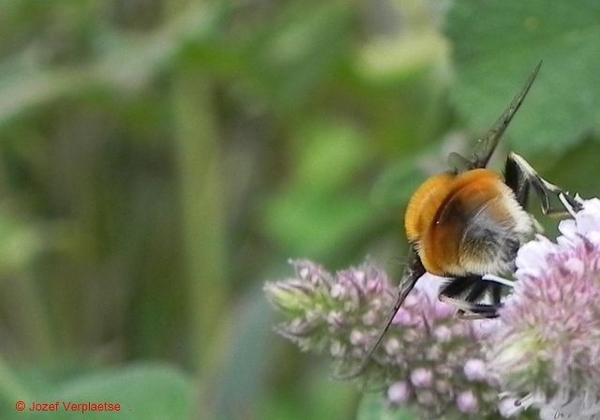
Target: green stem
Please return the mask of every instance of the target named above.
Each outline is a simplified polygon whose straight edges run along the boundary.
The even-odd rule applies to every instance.
[[[189,304],[191,315],[193,352],[195,358],[194,365],[200,375],[209,367],[217,356],[215,345],[215,339],[227,290],[225,266],[226,258],[223,196],[220,149],[211,99],[211,82],[208,77],[200,75],[193,71],[186,71],[185,65],[174,81],[173,94],[176,124],[177,152],[178,164],[180,172],[180,185],[184,254],[189,292]]]

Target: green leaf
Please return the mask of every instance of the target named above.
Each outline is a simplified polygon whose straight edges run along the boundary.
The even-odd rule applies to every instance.
[[[407,410],[401,409],[389,409],[386,407],[383,399],[381,393],[365,393],[361,401],[357,415],[357,420],[412,420],[417,418],[412,413]]]
[[[40,414],[47,414],[51,418],[59,418],[64,420],[85,418],[87,420],[122,417],[131,420],[167,419],[176,420],[188,420],[193,413],[194,387],[190,379],[182,373],[170,366],[150,364],[137,364],[118,369],[85,375],[79,378],[69,380],[36,398],[37,402],[59,402],[58,411],[54,417],[51,413],[27,412],[15,413],[17,419],[41,418]],[[67,405],[71,403],[89,403],[102,403],[120,404],[120,411],[87,411],[83,415],[81,410],[72,412]],[[26,401],[27,407],[31,405],[32,401]]]
[[[457,80],[451,90],[452,99],[469,126],[479,134],[488,129],[515,95],[537,63],[543,59],[543,65],[539,76],[507,134],[510,146],[523,153],[532,155],[543,151],[560,152],[580,141],[584,133],[598,129],[600,118],[600,85],[597,80],[600,65],[600,3],[594,0],[549,3],[541,0],[495,2],[475,0],[456,1],[448,16],[447,33],[452,42]]]
[[[294,109],[312,99],[319,94],[319,90],[334,82],[332,78],[336,65],[340,63],[348,50],[347,45],[350,33],[351,13],[346,3],[333,4],[329,2],[324,2],[316,7],[306,7],[293,4],[278,18],[271,22],[255,37],[248,42],[241,44],[245,72],[250,76],[249,81],[256,91],[278,109]]]
[[[320,121],[310,122],[300,129],[294,140],[293,150],[294,156],[293,181],[299,188],[310,189],[313,194],[329,195],[342,188],[361,171],[372,160],[374,153],[367,140],[352,126],[335,120],[333,121]]]
[[[357,233],[363,231],[370,225],[374,223],[375,214],[368,203],[366,192],[338,194],[328,197],[313,195],[310,191],[300,190],[293,190],[270,201],[266,210],[265,227],[266,231],[279,242],[280,246],[289,254],[321,259],[333,251],[347,246],[362,237]]]
[[[371,201],[379,208],[388,210],[393,209],[397,211],[402,211],[409,199],[426,177],[422,170],[420,170],[414,157],[411,159],[404,159],[397,163],[385,169],[373,187],[371,194]]]
[[[366,183],[361,185],[360,176],[372,159],[372,154],[363,138],[350,127],[342,124],[322,122],[308,125],[301,133],[294,145],[294,158],[291,178],[280,194],[268,200],[265,212],[265,229],[289,255],[300,255],[313,258],[322,259],[333,250],[349,246],[364,237],[364,233],[377,222],[376,212],[368,200],[368,187]]]
[[[38,59],[35,55],[23,54],[5,58],[0,66],[0,125],[18,116],[31,108],[45,104],[60,97],[96,93],[106,88],[116,91],[120,96],[124,92],[138,89],[144,86],[159,72],[176,62],[185,47],[191,44],[201,44],[212,38],[218,30],[223,13],[223,7],[219,4],[204,4],[191,6],[151,36],[143,38],[118,34],[110,31],[99,31],[95,43],[104,47],[88,64],[69,67],[43,67],[37,64]]]
[[[577,193],[586,198],[600,195],[600,177],[596,176],[590,176],[590,171],[597,167],[600,154],[600,143],[589,141],[565,154],[561,158],[548,173],[547,177],[551,177],[553,183],[556,183],[567,190],[573,193]]]

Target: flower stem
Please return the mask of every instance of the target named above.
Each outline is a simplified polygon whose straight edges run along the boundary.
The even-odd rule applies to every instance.
[[[172,94],[175,110],[178,167],[180,172],[180,185],[184,254],[189,296],[189,305],[191,313],[193,353],[195,369],[200,373],[211,365],[217,351],[210,343],[217,343],[215,339],[227,288],[226,278],[225,219],[222,193],[223,189],[221,177],[221,159],[218,135],[215,124],[211,100],[211,82],[209,77],[199,75],[184,65],[175,79]]]

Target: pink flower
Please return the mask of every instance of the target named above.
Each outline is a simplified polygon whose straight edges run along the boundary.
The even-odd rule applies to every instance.
[[[423,418],[439,418],[442,412],[446,418],[481,418],[497,412],[498,390],[486,380],[486,369],[478,340],[478,324],[455,318],[455,308],[438,300],[436,292],[443,280],[427,274],[419,282],[419,287],[410,294],[396,316],[392,325],[363,373],[368,384],[380,383],[385,391],[382,396],[390,407],[409,406]],[[390,283],[386,274],[370,262],[332,275],[310,261],[294,261],[296,276],[286,280],[265,284],[265,290],[268,298],[286,318],[276,329],[279,333],[298,344],[304,350],[327,353],[336,361],[340,372],[354,371],[363,361],[372,343],[376,338],[392,304],[395,288]]]
[[[583,208],[574,219],[561,222],[559,229],[562,234],[554,243],[541,236],[521,248],[516,261],[517,269],[514,291],[505,301],[501,310],[499,324],[487,338],[487,360],[490,373],[497,376],[503,389],[512,395],[523,398],[524,405],[533,405],[541,408],[542,418],[593,418],[585,416],[600,415],[600,200],[595,199],[583,202]]]

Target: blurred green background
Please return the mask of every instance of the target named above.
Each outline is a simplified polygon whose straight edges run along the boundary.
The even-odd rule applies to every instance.
[[[449,151],[468,153],[471,142],[501,114],[539,60],[545,60],[539,77],[503,142],[494,165],[500,168],[503,154],[511,148],[524,155],[549,180],[587,197],[600,194],[598,126],[600,119],[600,6],[593,0],[550,5],[540,0],[495,2],[434,0],[313,1],[287,0],[196,1],[192,0],[3,0],[0,4],[0,413],[2,419],[49,418],[82,418],[80,413],[17,413],[15,401],[108,401],[122,404],[121,413],[95,413],[85,418],[178,419],[353,419],[357,410],[360,390],[356,385],[330,381],[327,360],[303,354],[271,330],[277,319],[261,292],[264,281],[292,276],[288,258],[311,258],[334,270],[361,263],[368,254],[396,276],[405,252],[400,219],[408,196],[429,175],[444,169]]]

